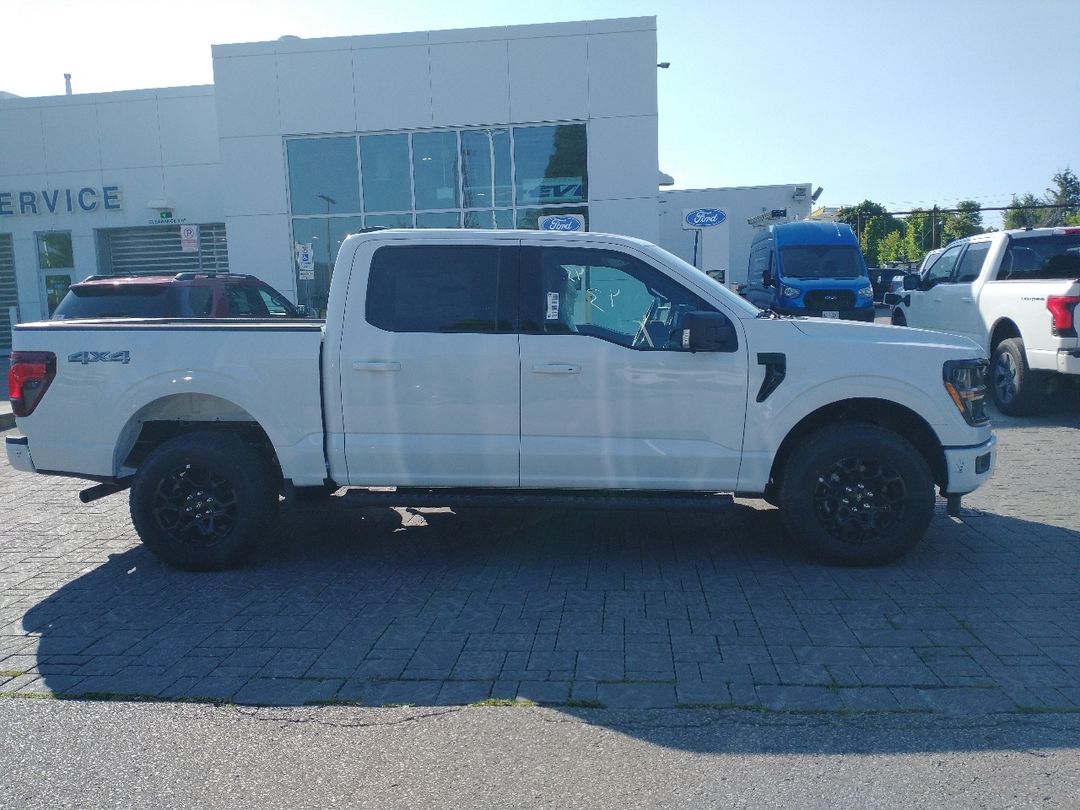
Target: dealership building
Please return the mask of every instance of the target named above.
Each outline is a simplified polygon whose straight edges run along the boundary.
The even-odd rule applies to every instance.
[[[807,217],[811,202],[810,183],[674,192],[658,164],[657,54],[655,17],[320,39],[281,38],[277,41],[213,46],[214,85],[30,98],[0,93],[0,349],[7,350],[10,321],[46,318],[71,283],[91,275],[220,270],[257,275],[301,304],[323,309],[336,251],[347,234],[369,227],[571,228],[624,233],[659,243],[705,270],[726,271],[729,281],[743,273],[753,230],[771,221]]]

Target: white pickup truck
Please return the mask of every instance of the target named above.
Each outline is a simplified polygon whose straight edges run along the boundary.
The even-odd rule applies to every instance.
[[[987,359],[969,340],[866,323],[784,318],[759,310],[695,268],[650,243],[622,236],[526,231],[383,231],[350,236],[341,249],[332,282],[327,322],[108,320],[31,323],[15,328],[10,391],[20,434],[5,439],[9,460],[19,470],[83,477],[101,482],[82,493],[87,501],[128,487],[135,530],[152,551],[179,568],[210,569],[234,565],[261,540],[283,497],[345,486],[364,489],[387,505],[451,504],[466,497],[505,503],[634,496],[672,504],[713,499],[720,491],[765,498],[781,507],[788,531],[819,555],[844,564],[877,564],[895,558],[919,542],[933,516],[936,485],[953,508],[992,473],[996,444],[983,408]]]
[[[976,341],[991,357],[991,393],[996,406],[1009,416],[1035,412],[1058,387],[1080,381],[1080,339],[1077,332],[1080,298],[1080,227],[1015,230],[978,235],[952,242],[927,270],[904,279],[904,293],[890,296],[893,324],[957,333]]]

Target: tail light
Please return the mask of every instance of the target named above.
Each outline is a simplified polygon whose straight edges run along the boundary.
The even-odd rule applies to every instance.
[[[1075,317],[1075,310],[1080,301],[1080,296],[1048,296],[1046,305],[1052,316],[1051,330],[1053,335],[1059,337],[1077,337]]]
[[[8,380],[9,396],[15,417],[25,417],[31,414],[44,395],[56,374],[56,355],[51,352],[15,351],[11,353]]]

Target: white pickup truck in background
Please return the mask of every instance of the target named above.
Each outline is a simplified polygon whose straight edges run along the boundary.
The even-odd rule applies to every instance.
[[[858,322],[784,318],[759,310],[698,270],[652,244],[626,237],[591,233],[388,230],[349,236],[338,255],[326,322],[99,320],[21,324],[14,331],[11,396],[20,434],[6,438],[9,460],[23,471],[78,476],[101,482],[82,493],[86,501],[129,487],[133,526],[149,549],[180,568],[211,569],[235,565],[261,540],[283,496],[354,486],[384,505],[452,505],[458,497],[501,503],[648,495],[669,504],[713,498],[720,491],[765,498],[780,506],[789,533],[822,557],[845,564],[877,564],[893,559],[918,543],[933,516],[936,485],[953,509],[992,472],[996,444],[983,408],[987,359],[971,341]]]
[[[960,334],[981,345],[991,358],[990,387],[994,403],[1002,412],[1013,416],[1033,413],[1060,387],[1080,383],[1080,341],[1076,324],[1080,313],[1080,227],[1014,230],[977,235],[953,242],[922,275],[905,277],[904,290],[893,303],[892,323]]]

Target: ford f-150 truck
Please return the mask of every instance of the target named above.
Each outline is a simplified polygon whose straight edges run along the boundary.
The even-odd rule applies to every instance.
[[[1077,318],[1080,313],[1080,227],[1015,230],[977,235],[952,242],[925,272],[904,278],[904,292],[892,298],[894,324],[952,332],[968,337],[984,348],[991,358],[990,389],[995,404],[1004,414],[1019,415],[1035,412],[1056,388],[1080,382],[1080,341],[1077,330]]]
[[[6,439],[9,460],[19,470],[82,477],[100,482],[82,493],[85,501],[129,487],[132,523],[146,546],[173,565],[204,570],[235,565],[261,541],[283,497],[345,486],[364,489],[390,506],[449,504],[466,495],[507,503],[631,495],[680,503],[725,492],[765,498],[780,507],[789,533],[819,555],[843,564],[877,564],[893,559],[918,543],[933,516],[936,485],[952,509],[992,473],[996,444],[983,408],[987,359],[970,340],[884,325],[780,317],[750,304],[688,264],[646,241],[595,233],[387,230],[351,236],[343,243],[333,275],[326,323],[215,320],[71,321],[24,324],[15,328],[10,391],[19,433]]]

